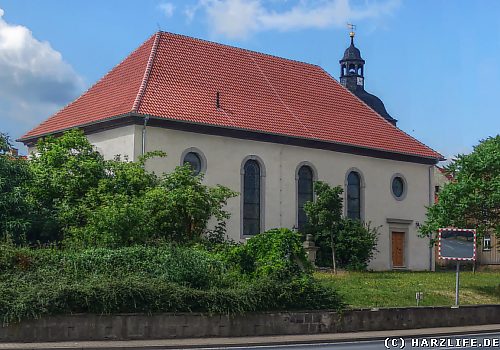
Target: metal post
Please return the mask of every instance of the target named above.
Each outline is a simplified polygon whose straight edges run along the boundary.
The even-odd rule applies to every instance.
[[[455,306],[459,307],[459,280],[460,264],[459,260],[457,260],[456,271],[456,285],[455,302]]]

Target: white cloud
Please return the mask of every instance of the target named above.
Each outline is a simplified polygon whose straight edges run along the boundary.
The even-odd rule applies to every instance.
[[[52,48],[47,41],[42,42],[34,38],[30,30],[24,26],[8,24],[3,18],[4,11],[0,8],[0,108],[2,112],[1,119],[3,119],[0,128],[6,127],[12,130],[6,130],[16,138],[38,122],[46,118],[56,110],[76,97],[81,91],[83,87],[83,81],[76,73],[68,63],[64,62],[60,53]]]
[[[285,6],[280,6],[280,10],[274,10],[268,5],[277,3],[277,1],[249,0],[199,0],[195,6],[186,8],[185,13],[190,21],[197,12],[203,12],[213,34],[235,39],[244,38],[256,32],[271,30],[286,31],[299,29],[336,27],[345,26],[347,22],[378,18],[390,14],[399,6],[400,0],[365,1],[355,4],[348,0],[307,0],[293,1],[291,5]]]
[[[158,6],[167,18],[169,18],[173,16],[175,10],[175,6],[171,3],[162,3],[159,5]]]

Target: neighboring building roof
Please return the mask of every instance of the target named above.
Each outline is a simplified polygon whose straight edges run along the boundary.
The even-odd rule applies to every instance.
[[[42,136],[59,132],[67,129],[95,124],[128,115],[139,115],[229,129],[235,129],[331,143],[431,159],[442,159],[441,155],[392,125],[343,87],[319,66],[286,59],[170,33],[157,32],[79,98],[23,136],[20,140],[28,143]]]
[[[441,167],[440,167],[436,165],[436,167],[440,173],[444,176],[449,180],[452,181],[453,179],[453,178],[452,174],[447,171],[446,170],[445,168]]]

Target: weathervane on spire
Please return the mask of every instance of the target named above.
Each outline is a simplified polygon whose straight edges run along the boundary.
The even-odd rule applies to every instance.
[[[350,30],[349,37],[350,35],[351,40],[351,44],[353,44],[353,39],[355,35],[356,25],[352,24],[353,23],[348,23],[347,26]]]

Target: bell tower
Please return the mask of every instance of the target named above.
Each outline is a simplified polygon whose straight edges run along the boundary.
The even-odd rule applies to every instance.
[[[349,23],[350,33],[350,46],[345,50],[343,58],[339,61],[341,70],[340,75],[340,83],[360,99],[381,116],[395,126],[396,126],[397,120],[391,117],[387,111],[382,101],[376,96],[365,91],[364,82],[364,66],[365,62],[362,58],[359,49],[354,46],[355,29],[355,25]]]
[[[364,89],[364,67],[365,61],[361,57],[360,50],[354,46],[355,29],[355,25],[350,24],[351,32],[349,33],[351,41],[350,46],[345,50],[343,58],[339,61],[341,70],[340,76],[340,80],[341,84],[352,92],[354,92],[360,89]]]

